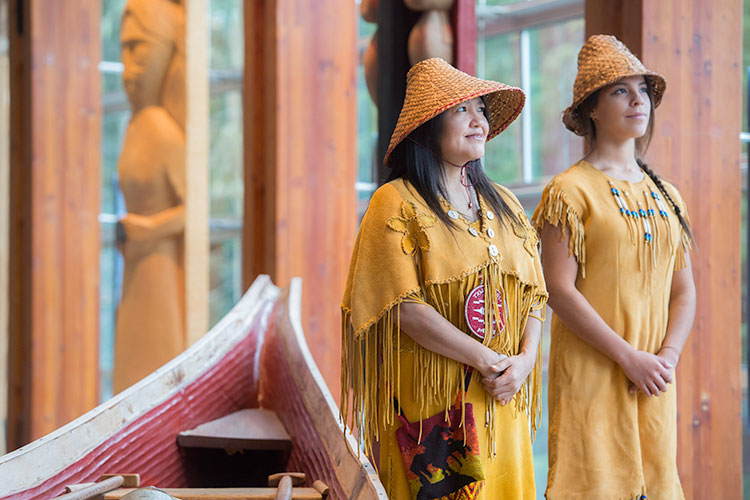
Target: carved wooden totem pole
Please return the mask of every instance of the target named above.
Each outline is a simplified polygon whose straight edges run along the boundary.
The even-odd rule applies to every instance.
[[[133,384],[185,349],[186,345],[184,302],[185,150],[186,83],[185,78],[185,9],[177,2],[166,0],[128,0],[123,15],[121,37],[124,87],[132,108],[132,116],[126,131],[118,171],[127,213],[120,221],[121,249],[124,259],[122,299],[117,312],[115,349],[114,388],[115,394]]]

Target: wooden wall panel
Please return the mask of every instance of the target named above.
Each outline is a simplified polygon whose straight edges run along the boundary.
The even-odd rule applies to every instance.
[[[632,52],[641,57],[642,36],[643,28],[643,4],[650,0],[585,0],[585,12],[586,36],[594,34],[614,34],[629,47]]]
[[[270,17],[274,10],[266,7],[265,2],[245,1],[244,8],[245,60],[243,87],[243,130],[244,148],[243,153],[244,175],[243,230],[242,242],[243,289],[248,289],[257,275],[270,272],[273,266],[275,247],[273,236],[273,221],[264,215],[272,210],[274,177],[275,168],[266,164],[266,157],[273,148],[275,115],[268,110],[268,102],[275,101],[275,67],[273,58],[264,56],[265,47],[272,44],[275,30],[266,21],[275,22],[275,17]]]
[[[25,0],[11,3],[11,89],[10,338],[9,448],[14,448],[46,433],[82,414],[96,405],[98,392],[99,243],[100,77],[97,66],[100,59],[100,3],[78,0],[61,3]]]
[[[327,0],[270,0],[263,2],[246,0],[245,7],[246,57],[245,74],[245,150],[244,281],[247,285],[260,272],[269,273],[277,284],[284,288],[295,275],[303,278],[303,326],[314,357],[333,394],[338,394],[340,362],[340,308],[356,226],[355,189],[356,171],[356,4]]]
[[[8,293],[9,237],[9,171],[10,103],[9,56],[7,46],[9,34],[8,9],[8,0],[0,0],[0,455],[6,451],[6,433],[8,378],[8,315],[9,297]]]
[[[9,231],[8,231],[10,184],[10,66],[8,50],[8,40],[10,24],[8,20],[8,0],[0,0],[0,453],[5,453],[6,447],[6,436],[8,409],[8,310],[9,303],[8,288],[8,253],[10,249]]]
[[[656,130],[647,160],[656,171],[677,185],[687,202],[698,247],[692,255],[698,298],[696,320],[678,368],[678,462],[686,498],[741,498],[742,488],[741,389],[740,383],[741,341],[740,210],[741,194],[739,133],[741,125],[741,35],[742,3],[734,0],[649,1],[627,2],[586,1],[586,34],[607,32],[627,40],[631,49],[641,55],[646,66],[664,74],[668,83],[663,103],[656,112]],[[629,20],[615,25],[612,20]]]

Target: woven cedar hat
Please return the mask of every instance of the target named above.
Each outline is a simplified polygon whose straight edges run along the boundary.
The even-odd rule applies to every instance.
[[[525,95],[521,89],[498,82],[476,78],[458,70],[441,58],[431,58],[419,62],[410,69],[407,75],[407,84],[404,103],[384,159],[386,165],[391,154],[397,145],[403,141],[408,135],[420,126],[449,108],[476,97],[485,96],[489,126],[487,141],[500,133],[521,113],[525,100]]]
[[[568,129],[575,133],[580,134],[580,129],[575,125],[580,122],[581,117],[575,115],[575,111],[582,102],[594,92],[623,78],[634,76],[644,76],[649,81],[653,94],[653,108],[658,107],[666,88],[666,80],[661,74],[648,70],[636,56],[620,41],[616,37],[609,35],[593,35],[585,42],[578,55],[578,68],[573,91],[573,103],[563,112],[563,122]]]

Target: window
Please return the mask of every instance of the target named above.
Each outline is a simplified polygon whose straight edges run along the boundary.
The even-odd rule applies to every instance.
[[[484,163],[489,176],[495,181],[514,189],[528,211],[532,211],[539,200],[541,190],[549,179],[575,162],[583,154],[583,141],[565,129],[561,121],[562,111],[570,104],[576,69],[576,55],[584,40],[583,1],[501,1],[479,0],[476,7],[478,29],[477,52],[477,76],[502,82],[522,88],[527,96],[526,104],[520,117],[499,136],[488,143]]]
[[[377,109],[370,95],[365,81],[362,57],[376,31],[376,24],[366,22],[358,14],[358,40],[357,44],[359,64],[357,70],[357,147],[358,167],[357,182],[355,186],[357,194],[357,205],[358,221],[363,215],[369,202],[370,197],[377,187],[377,180],[374,174],[376,170],[378,125],[377,120]]]
[[[243,183],[243,144],[242,85],[244,58],[243,2],[239,0],[209,0],[210,70],[210,137],[209,142],[210,256],[210,279],[209,314],[210,326],[216,324],[238,301],[242,293],[242,225],[244,188]]]
[[[519,118],[502,133],[487,144],[484,164],[490,178],[512,189],[530,215],[537,206],[543,188],[551,177],[564,170],[583,155],[583,140],[566,130],[561,120],[562,111],[571,103],[573,84],[577,69],[577,53],[584,41],[583,2],[550,0],[510,1],[477,0],[476,11],[478,27],[477,54],[477,76],[502,82],[522,88],[527,96],[525,107]],[[537,497],[543,499],[547,477],[547,435],[548,423],[547,400],[549,345],[549,320],[544,325],[542,344],[543,370],[543,398],[542,425],[533,444],[534,463]]]

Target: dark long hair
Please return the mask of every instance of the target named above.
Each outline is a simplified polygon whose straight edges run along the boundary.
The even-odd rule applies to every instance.
[[[385,182],[401,178],[409,182],[441,221],[448,227],[454,229],[457,225],[446,214],[441,205],[439,195],[447,199],[440,142],[444,129],[444,114],[442,113],[416,129],[396,147],[390,155],[388,165],[392,168]],[[484,170],[481,161],[477,159],[470,162],[466,172],[467,177],[477,191],[489,204],[497,215],[501,224],[517,221],[517,217],[496,190]]]
[[[693,244],[695,243],[691,229],[680,208],[669,194],[658,175],[647,165],[643,159],[652,139],[655,121],[653,91],[653,86],[649,77],[645,77],[647,92],[651,106],[651,110],[646,132],[642,137],[636,138],[635,150],[637,163],[644,173],[649,176],[670,204],[681,226]],[[598,102],[599,95],[602,89],[599,89],[586,98],[576,109],[572,114],[564,117],[564,122],[569,129],[576,130],[577,134],[584,137],[589,149],[593,149],[596,142],[596,131],[594,121],[590,116]]]

